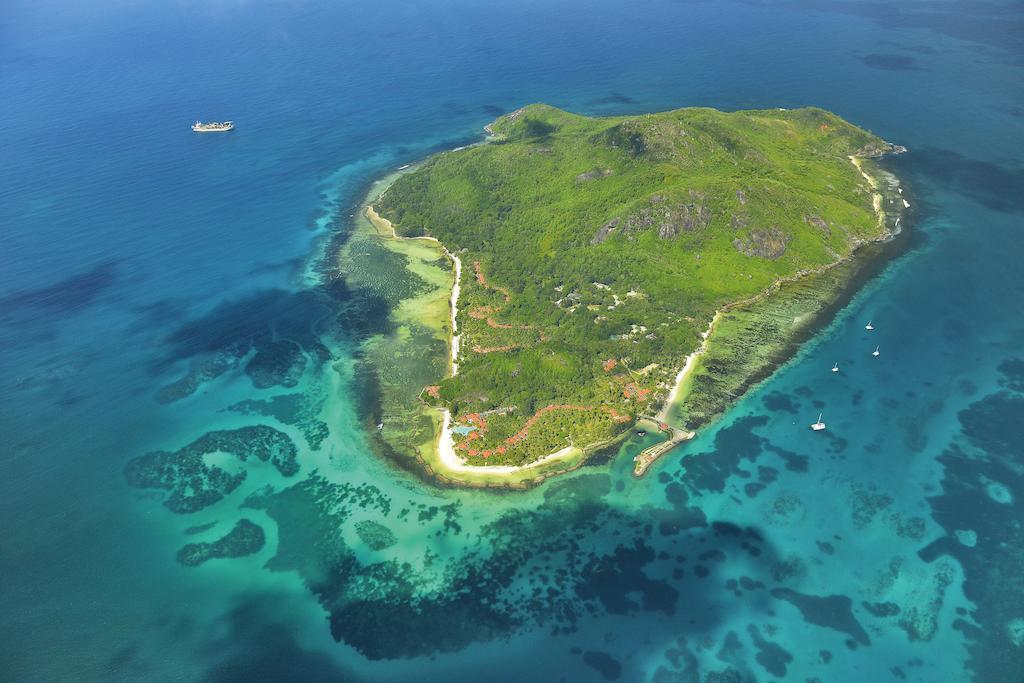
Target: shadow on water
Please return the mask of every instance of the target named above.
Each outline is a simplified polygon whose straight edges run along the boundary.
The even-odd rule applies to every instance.
[[[89,270],[67,277],[45,287],[14,292],[0,299],[0,323],[20,322],[10,318],[13,314],[20,313],[35,316],[61,316],[81,311],[93,304],[104,293],[111,289],[117,280],[117,262],[108,261],[96,265]]]
[[[795,4],[800,8],[868,18],[885,29],[925,29],[943,35],[1019,54],[1023,48],[1020,38],[1024,33],[1024,25],[1014,4],[985,3],[981,4],[948,2],[944,0],[926,0],[909,6],[883,2],[860,2],[849,0],[806,0]]]
[[[917,65],[913,57],[903,55],[872,53],[861,57],[861,61],[868,67],[881,70],[902,71],[925,71],[927,70]]]
[[[356,679],[354,674],[345,670],[338,662],[326,654],[305,649],[297,640],[291,625],[280,615],[288,613],[289,605],[269,602],[265,594],[239,600],[226,616],[223,625],[227,631],[221,636],[213,639],[207,648],[207,654],[217,662],[204,675],[204,680],[246,683],[255,679],[273,681],[297,680],[306,681],[343,681]],[[239,648],[239,644],[246,644],[245,648]]]
[[[1004,212],[1024,212],[1024,168],[1001,165],[990,161],[969,158],[954,151],[935,148],[921,148],[907,155],[906,166],[911,173],[920,174],[927,177],[931,184],[939,184],[995,211]]]
[[[334,279],[321,286],[303,290],[267,289],[221,304],[204,314],[181,323],[164,338],[165,351],[150,369],[156,375],[179,361],[192,361],[185,376],[161,389],[157,396],[158,402],[167,403],[182,399],[194,393],[203,382],[210,380],[239,365],[251,353],[255,354],[246,362],[245,371],[259,388],[296,386],[308,362],[313,362],[318,369],[333,358],[328,344],[357,344],[371,336],[388,332],[390,328],[388,303],[380,296],[365,290],[353,290],[341,279]],[[157,307],[174,310],[173,301]]]

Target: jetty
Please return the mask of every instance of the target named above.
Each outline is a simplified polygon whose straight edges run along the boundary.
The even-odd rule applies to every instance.
[[[695,432],[678,429],[662,421],[654,420],[648,417],[643,417],[657,425],[659,431],[666,435],[666,439],[641,451],[634,459],[634,469],[633,473],[635,477],[642,477],[653,463],[663,455],[682,442],[691,439],[695,436]]]

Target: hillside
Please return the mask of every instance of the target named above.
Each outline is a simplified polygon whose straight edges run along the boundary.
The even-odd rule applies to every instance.
[[[457,373],[424,390],[422,399],[451,410],[456,452],[471,465],[525,464],[570,445],[583,447],[610,441],[643,414],[651,414],[664,404],[688,355],[697,348],[716,311],[758,296],[774,284],[843,261],[860,245],[886,234],[871,185],[849,158],[875,156],[892,148],[877,137],[821,109],[721,112],[709,109],[688,109],[635,117],[589,118],[536,104],[501,117],[490,125],[492,143],[436,155],[412,173],[399,177],[374,207],[403,236],[433,236],[462,263],[457,324],[460,337]]]

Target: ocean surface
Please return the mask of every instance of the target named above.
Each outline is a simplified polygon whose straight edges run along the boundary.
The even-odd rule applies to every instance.
[[[1024,681],[1024,7],[1018,2],[808,0],[792,2],[586,1],[327,2],[5,0],[0,7],[0,668],[1,680],[968,681]],[[628,442],[617,457],[517,495],[437,489],[370,452],[364,412],[368,399],[354,381],[361,348],[388,323],[387,299],[351,286],[332,260],[371,181],[434,151],[478,140],[492,118],[532,101],[598,116],[704,105],[723,109],[821,106],[910,149],[888,166],[902,178],[913,209],[909,248],[866,286],[791,362],[638,481],[629,461],[644,443]],[[160,462],[174,452],[193,468],[154,479],[131,464]],[[187,128],[194,119],[234,119],[230,135],[195,135]],[[201,500],[214,462],[232,481]],[[821,411],[830,428],[822,435],[806,429]]]

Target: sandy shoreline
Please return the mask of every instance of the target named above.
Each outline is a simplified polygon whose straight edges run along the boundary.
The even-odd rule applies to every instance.
[[[462,265],[460,259],[452,253],[437,239],[429,236],[409,237],[398,236],[392,223],[378,214],[370,203],[365,210],[367,217],[373,225],[379,229],[383,225],[391,234],[386,236],[394,239],[407,240],[424,240],[438,244],[444,253],[454,263],[455,280],[450,298],[450,320],[452,332],[450,343],[450,358],[451,374],[455,376],[458,372],[458,356],[460,335],[456,334],[457,330],[457,305],[460,288]],[[378,199],[384,194],[378,195]]]
[[[517,466],[474,466],[468,464],[455,452],[451,426],[451,415],[449,409],[442,409],[442,423],[438,440],[438,449],[439,459],[446,469],[456,472],[487,474],[510,474],[534,468],[571,455],[579,449],[573,446],[568,446],[529,463]],[[458,359],[460,335],[457,334],[457,317],[462,267],[461,260],[447,249],[438,239],[428,236],[406,237],[398,236],[392,223],[378,214],[370,203],[365,210],[368,219],[386,237],[394,239],[418,239],[436,243],[454,264],[455,278],[450,298],[451,326],[452,331],[449,347],[450,356],[449,361],[452,375],[458,375]],[[383,191],[377,198],[383,196]]]
[[[697,358],[707,351],[709,339],[717,322],[721,318],[722,311],[717,311],[711,322],[707,331],[702,334],[703,341],[699,348],[687,356],[684,366],[677,374],[674,385],[664,405],[657,415],[658,420],[665,422],[684,382],[696,365]],[[893,231],[888,230],[885,225],[886,213],[883,207],[884,199],[878,178],[864,170],[862,163],[862,159],[851,155],[850,160],[861,175],[868,183],[872,189],[872,205],[880,225],[884,230],[883,240],[899,233],[899,219],[898,217]],[[730,304],[724,308],[728,309],[750,302],[778,288],[778,287],[789,279],[777,281],[767,290],[747,300]],[[896,187],[905,209],[911,205],[902,196],[902,187]],[[841,264],[845,259],[825,267],[826,269]],[[796,280],[803,276],[799,276],[791,280]]]
[[[716,311],[707,329],[702,335],[702,342],[700,346],[686,357],[684,364],[676,376],[674,384],[662,408],[657,415],[657,419],[661,422],[666,422],[669,414],[684,380],[692,371],[698,358],[706,351],[709,339],[716,323],[721,315],[721,311]]]
[[[441,461],[447,469],[458,472],[496,474],[510,474],[532,468],[571,455],[577,448],[569,446],[527,464],[518,466],[477,466],[469,465],[457,455],[454,449],[454,441],[452,435],[450,413],[446,408],[443,412],[443,418],[441,432],[439,440],[439,453]]]

